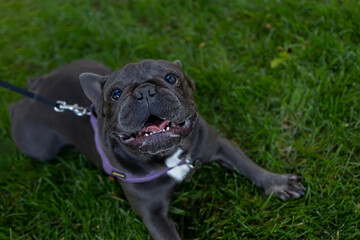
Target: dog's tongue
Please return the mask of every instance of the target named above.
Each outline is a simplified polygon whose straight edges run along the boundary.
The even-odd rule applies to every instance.
[[[156,132],[161,130],[165,128],[165,125],[166,127],[169,123],[169,122],[165,120],[161,122],[159,126],[155,125],[151,125],[144,127],[143,132]]]

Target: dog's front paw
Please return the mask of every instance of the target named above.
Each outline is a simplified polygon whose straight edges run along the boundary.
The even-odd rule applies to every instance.
[[[286,201],[291,200],[289,199],[294,198],[296,199],[300,198],[305,195],[304,191],[307,189],[299,182],[302,178],[299,176],[294,175],[290,174],[273,174],[275,175],[271,175],[271,177],[267,183],[264,188],[265,192],[266,195],[270,195],[272,193],[278,196],[281,200]]]

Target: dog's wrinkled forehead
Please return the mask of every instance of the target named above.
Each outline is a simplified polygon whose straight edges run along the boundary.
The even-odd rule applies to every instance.
[[[182,72],[181,64],[171,62],[164,60],[157,60],[147,59],[137,63],[130,63],[112,73],[109,78],[105,84],[104,89],[105,91],[113,85],[120,82],[124,87],[129,84],[136,83],[142,83],[155,78],[164,78],[165,75],[172,72],[180,76]]]

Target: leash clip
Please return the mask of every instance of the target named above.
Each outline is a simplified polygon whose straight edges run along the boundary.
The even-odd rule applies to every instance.
[[[77,104],[71,105],[68,104],[64,101],[59,101],[61,100],[57,101],[56,100],[56,105],[54,106],[54,110],[57,112],[64,112],[65,110],[69,110],[73,112],[75,115],[80,116],[89,115],[91,114],[88,108],[86,108],[82,107]]]

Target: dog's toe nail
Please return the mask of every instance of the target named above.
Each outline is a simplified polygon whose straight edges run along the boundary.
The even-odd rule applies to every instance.
[[[283,192],[278,192],[277,194],[279,198],[283,201],[287,201],[291,198],[287,193]]]

